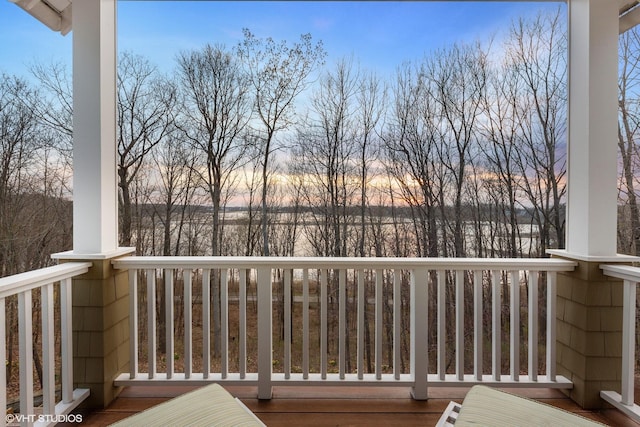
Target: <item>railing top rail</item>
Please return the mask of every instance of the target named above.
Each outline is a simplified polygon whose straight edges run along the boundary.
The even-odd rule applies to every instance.
[[[556,258],[504,258],[500,259],[476,258],[357,258],[335,257],[170,257],[130,256],[117,259],[112,262],[114,267],[118,269],[146,269],[161,268],[172,269],[191,268],[195,269],[204,268],[234,268],[249,269],[262,267],[288,269],[342,268],[353,269],[379,269],[398,268],[405,269],[426,268],[432,270],[501,270],[514,271],[518,270],[541,271],[572,271],[577,264],[572,261]]]
[[[606,265],[604,264],[599,266],[603,271],[605,275],[613,277],[631,281],[640,282],[640,268],[627,265]]]
[[[2,278],[0,278],[0,298],[4,298],[32,289],[38,288],[44,285],[56,282],[88,272],[92,264],[88,262],[71,262],[31,271]]]

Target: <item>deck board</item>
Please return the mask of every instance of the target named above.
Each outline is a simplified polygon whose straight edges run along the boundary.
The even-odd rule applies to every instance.
[[[416,401],[410,398],[410,388],[400,387],[370,388],[366,387],[274,387],[272,400],[258,400],[256,387],[228,386],[227,390],[240,399],[269,427],[298,426],[302,427],[341,426],[392,426],[421,427],[434,425],[450,400],[463,401],[467,388],[429,388],[429,401]],[[196,388],[191,386],[158,387],[141,386],[125,388],[117,399],[106,409],[83,414],[83,426],[105,426]],[[585,411],[556,389],[504,389],[510,392],[548,404],[612,426],[631,427],[640,426],[615,410]]]

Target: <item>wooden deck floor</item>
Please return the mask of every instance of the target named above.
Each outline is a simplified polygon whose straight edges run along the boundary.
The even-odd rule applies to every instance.
[[[467,388],[429,388],[429,401],[413,401],[408,388],[318,387],[301,388],[275,387],[272,401],[261,401],[256,399],[257,389],[252,387],[227,387],[227,391],[241,399],[268,427],[291,426],[404,426],[434,426],[450,400],[463,401]],[[145,387],[126,387],[118,399],[104,410],[84,414],[82,426],[106,426],[190,390],[195,387],[178,386],[170,387]],[[563,395],[560,391],[549,389],[507,390],[563,409],[612,426],[640,426],[615,410],[585,411]]]

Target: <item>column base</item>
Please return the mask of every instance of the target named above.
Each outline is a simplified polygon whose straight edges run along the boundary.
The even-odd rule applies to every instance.
[[[72,316],[73,330],[73,358],[74,388],[90,388],[90,396],[81,406],[85,408],[105,408],[120,394],[121,387],[115,387],[112,382],[122,372],[126,372],[129,365],[129,288],[127,271],[113,269],[111,263],[112,259],[134,253],[133,248],[124,248],[111,254],[84,255],[67,252],[53,255],[60,263],[83,260],[94,263],[89,272],[74,279],[72,296],[73,306]]]
[[[562,391],[583,408],[588,409],[600,409],[605,403],[600,396],[600,390],[621,390],[622,321],[623,290],[621,281],[604,275],[600,267],[604,263],[627,263],[640,260],[636,257],[619,256],[607,257],[587,257],[573,256],[563,251],[550,251],[554,256],[570,259],[579,263],[574,271],[558,273],[557,290],[557,373],[571,380],[574,385],[572,389]]]

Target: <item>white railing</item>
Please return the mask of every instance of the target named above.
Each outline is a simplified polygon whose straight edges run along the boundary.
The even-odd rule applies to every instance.
[[[618,278],[623,280],[623,309],[622,344],[621,394],[614,391],[601,391],[601,397],[636,421],[640,423],[640,406],[634,403],[634,386],[636,357],[635,350],[636,318],[637,287],[640,282],[640,268],[620,265],[603,265],[601,267],[605,275]]]
[[[572,382],[555,374],[556,275],[558,271],[572,271],[576,263],[558,259],[300,258],[184,257],[125,257],[113,261],[114,268],[130,270],[130,373],[119,375],[116,385],[218,382],[257,384],[259,398],[270,398],[272,385],[412,385],[415,399],[426,399],[428,386],[467,386],[478,383],[506,386],[572,388]],[[163,279],[166,320],[165,353],[183,361],[183,368],[176,369],[173,357],[165,357],[163,373],[158,372],[158,336],[156,315],[158,282]],[[274,288],[283,307],[282,342],[273,339],[274,309]],[[194,309],[201,307],[201,351],[195,354]],[[220,338],[216,373],[212,372],[211,334],[215,326]],[[251,320],[248,287],[256,284],[257,317]],[[212,285],[219,280],[220,312],[210,304]],[[183,329],[180,352],[176,346],[175,325]],[[237,349],[236,369],[230,369],[230,347]],[[257,336],[256,353],[248,351],[248,336]],[[146,311],[146,330],[138,331],[140,311]],[[257,372],[247,373],[248,358],[257,361]],[[541,373],[539,343],[546,348],[543,358],[546,367]],[[410,349],[409,360],[403,370],[402,347]],[[173,314],[176,307],[183,312],[183,323],[178,324]],[[539,321],[545,321],[546,337],[540,338]],[[330,318],[337,324],[337,333],[329,334]],[[365,348],[367,328],[371,337],[372,348]],[[274,352],[283,353],[275,362],[283,364],[274,370]],[[547,300],[539,307],[541,285]],[[230,309],[237,302],[237,316],[230,317]],[[195,283],[201,284],[201,293],[193,293]],[[371,370],[365,367],[365,360],[374,360]],[[526,328],[528,337],[521,337],[521,328]],[[175,293],[176,279],[183,284]],[[257,325],[253,332],[247,325],[251,322]],[[346,356],[355,346],[355,357]],[[139,365],[146,359],[146,373]],[[203,368],[194,373],[196,361]],[[355,334],[347,327],[355,322]],[[509,338],[501,336],[508,326]],[[147,284],[138,289],[138,279]],[[145,334],[146,345],[138,346]],[[215,325],[211,313],[220,318]],[[473,351],[465,352],[465,345],[473,347]],[[508,301],[508,317],[504,312]],[[521,359],[529,363],[521,367]]]
[[[22,425],[54,425],[60,420],[59,416],[68,414],[89,396],[89,390],[73,389],[73,378],[72,301],[72,278],[88,271],[92,263],[69,263],[6,277],[0,279],[0,361],[7,361],[6,325],[5,320],[7,299],[17,296],[18,306],[18,321],[20,412],[14,416],[0,417],[0,426],[5,426],[8,420],[18,422]],[[33,342],[33,290],[40,290],[42,330],[42,408],[34,409]],[[61,400],[56,402],[56,357],[54,309],[56,302],[54,287],[59,282],[60,331],[61,355],[58,355],[61,362]],[[7,408],[7,387],[6,368],[0,369],[0,408]]]

